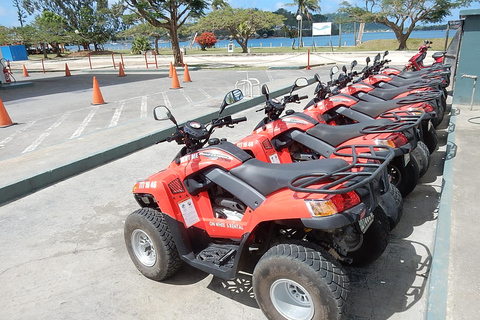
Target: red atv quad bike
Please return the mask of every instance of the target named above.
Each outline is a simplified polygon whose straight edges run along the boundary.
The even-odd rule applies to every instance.
[[[411,93],[399,93],[405,90],[386,90],[358,81],[349,85],[357,74],[353,69],[356,65],[356,60],[351,63],[351,72],[347,74],[345,65],[343,68],[344,73],[340,74],[337,80],[329,82],[330,86],[323,86],[318,78],[319,85],[316,91],[316,101],[323,101],[327,96],[337,95],[336,99],[332,100],[338,102],[329,108],[341,105],[347,106],[351,110],[357,111],[371,117],[377,118],[382,113],[388,111],[413,111],[418,110],[425,113],[420,128],[421,141],[427,146],[429,153],[433,153],[437,146],[438,139],[435,127],[443,118],[443,108],[438,113],[437,111],[442,104],[438,100],[442,94],[440,90],[420,91],[413,90]],[[331,85],[337,86],[334,90],[329,89]]]
[[[329,159],[290,164],[268,164],[255,159],[233,144],[223,139],[210,138],[215,128],[233,125],[247,119],[225,116],[213,119],[209,126],[191,120],[179,126],[166,107],[156,107],[155,119],[163,119],[162,111],[176,124],[175,132],[166,140],[185,145],[167,168],[134,185],[133,194],[141,208],[128,216],[125,222],[124,236],[128,252],[137,269],[148,278],[161,281],[177,272],[182,261],[194,267],[224,279],[234,279],[241,268],[251,258],[258,259],[253,274],[253,288],[258,304],[268,319],[340,319],[345,313],[349,280],[339,262],[360,259],[374,260],[381,255],[389,236],[388,219],[377,205],[379,197],[386,189],[386,165],[394,155],[390,147],[380,146],[358,155],[356,145],[335,150],[342,157],[352,157],[350,162],[340,159]],[[219,113],[228,105],[242,99],[241,90],[233,90],[225,98]],[[371,159],[373,163],[364,164],[358,159]],[[370,230],[378,237],[365,237]]]
[[[244,150],[257,159],[269,163],[291,163],[336,157],[334,150],[339,147],[354,145],[389,145],[393,149],[395,156],[387,166],[389,173],[395,170],[399,170],[410,177],[403,179],[401,188],[404,189],[404,181],[413,185],[408,187],[413,189],[418,178],[418,169],[410,164],[409,168],[413,168],[414,172],[407,172],[403,167],[405,157],[410,157],[409,153],[412,147],[405,136],[401,132],[409,129],[417,125],[422,117],[413,117],[405,121],[393,121],[389,119],[372,120],[356,124],[340,126],[327,125],[304,113],[287,110],[286,115],[281,116],[287,104],[292,103],[297,103],[309,97],[292,93],[298,88],[308,86],[307,78],[298,78],[287,95],[280,102],[276,99],[270,99],[267,85],[262,85],[262,92],[266,98],[266,106],[256,112],[264,111],[266,115],[254,129],[251,134],[239,140],[236,145]],[[403,202],[401,193],[395,185],[397,177],[389,176],[393,183],[390,183],[389,191],[381,196],[380,205],[387,215],[392,229],[399,223],[402,214]],[[402,168],[398,169],[399,163]]]

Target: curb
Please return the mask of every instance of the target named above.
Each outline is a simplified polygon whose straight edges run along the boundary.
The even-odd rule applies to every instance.
[[[432,251],[432,258],[431,269],[428,284],[428,289],[427,310],[425,320],[431,320],[446,319],[447,310],[449,257],[450,245],[451,213],[451,205],[453,194],[453,166],[457,148],[455,141],[455,123],[456,117],[455,110],[457,109],[452,108],[448,131],[447,145],[443,173],[442,190],[440,199],[434,243]]]
[[[83,157],[73,162],[62,165],[52,169],[20,180],[9,185],[0,186],[0,206],[33,193],[37,191],[52,185],[58,182],[126,156],[155,144],[159,141],[165,139],[175,131],[174,126],[167,128],[113,147],[100,152]],[[223,115],[231,115],[258,105],[264,103],[265,99],[262,95],[254,98],[237,103],[225,109]],[[218,116],[218,111],[217,110],[191,120],[195,120],[199,122],[205,123]],[[269,93],[271,97],[277,97],[281,95],[286,94],[290,91],[291,85]],[[308,80],[309,85],[315,82],[314,77]],[[178,125],[183,125],[183,122]]]

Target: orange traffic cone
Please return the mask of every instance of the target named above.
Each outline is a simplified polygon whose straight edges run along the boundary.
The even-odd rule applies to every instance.
[[[0,128],[6,127],[16,124],[14,123],[13,123],[7,112],[1,99],[0,100]]]
[[[186,64],[185,63],[184,76],[183,82],[192,82],[192,81],[189,74],[188,65]]]
[[[170,62],[169,77],[170,78],[174,77],[173,76],[173,68],[174,70],[172,62]]]
[[[180,88],[180,86],[177,73],[175,68],[173,68],[172,75],[172,84],[171,89],[175,89]]]
[[[119,63],[119,75],[117,76],[122,77],[126,76],[125,75],[123,67],[123,64],[121,63]]]
[[[70,70],[69,69],[67,63],[65,63],[65,76],[71,76]]]
[[[25,66],[24,64],[23,66],[23,77],[29,77],[29,75]]]
[[[95,105],[101,104],[105,104],[104,100],[99,87],[96,77],[94,75],[93,80],[93,100],[92,104]]]

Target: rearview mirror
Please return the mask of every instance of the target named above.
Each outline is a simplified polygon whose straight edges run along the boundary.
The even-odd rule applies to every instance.
[[[308,85],[308,80],[306,78],[302,77],[303,78],[297,78],[295,82],[295,87],[304,87]]]
[[[343,65],[342,70],[345,74],[347,73],[347,69],[345,65]]]
[[[380,54],[378,53],[375,57],[374,61],[377,62],[380,60]]]
[[[339,71],[339,70],[338,66],[333,66],[330,70],[330,79],[332,79],[333,75]]]
[[[353,71],[353,68],[357,65],[357,61],[355,60],[353,60],[351,64],[351,68]]]
[[[158,106],[153,109],[154,114],[154,119],[158,121],[170,119],[175,125],[177,125],[177,122],[173,115],[171,113],[169,109],[165,106]]]
[[[387,49],[384,53],[384,56],[383,57],[387,56],[389,53],[389,52]]]
[[[239,101],[243,99],[243,94],[241,90],[239,89],[235,89],[226,94],[220,108],[219,114],[221,114],[224,110],[226,106],[230,105]]]
[[[370,61],[370,57],[367,57],[366,60],[367,67],[368,65],[369,64],[371,60]]]
[[[265,95],[267,100],[269,100],[269,89],[267,85],[265,84],[263,84],[261,90],[262,94]]]

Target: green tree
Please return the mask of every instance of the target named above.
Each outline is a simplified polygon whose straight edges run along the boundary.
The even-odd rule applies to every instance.
[[[61,56],[60,44],[66,41],[66,36],[65,27],[67,24],[66,19],[50,11],[44,11],[41,16],[37,16],[35,20],[34,25],[38,31],[38,36],[42,43],[46,42],[46,43],[50,44],[56,53],[57,57]],[[44,46],[44,56],[46,59],[46,51]]]
[[[397,50],[403,50],[407,49],[407,40],[417,24],[421,22],[426,23],[434,23],[442,21],[445,17],[449,15],[451,9],[465,6],[472,1],[460,0],[452,1],[440,0],[366,0],[364,8],[353,6],[345,0],[342,4],[341,11],[346,13],[355,18],[361,22],[374,22],[382,24],[393,30],[399,45]]]
[[[159,53],[158,48],[158,43],[160,38],[166,37],[168,32],[166,29],[155,27],[149,23],[143,23],[134,25],[128,29],[120,33],[121,36],[135,36],[140,35],[148,37],[154,37],[154,49],[157,54]]]
[[[201,0],[125,0],[131,9],[135,11],[149,23],[158,28],[165,28],[169,33],[172,45],[174,60],[174,64],[177,66],[181,65],[181,55],[178,36],[178,29],[186,23],[187,19],[192,18],[200,17],[208,5],[207,1]]]
[[[260,10],[233,8],[229,7],[224,9],[211,12],[206,16],[201,18],[193,28],[198,31],[205,31],[226,30],[230,35],[241,46],[243,54],[248,52],[248,40],[255,35],[258,30],[280,26],[283,24],[284,17],[280,15]]]
[[[26,16],[27,18],[26,11],[21,0],[13,0],[13,6],[16,8],[17,12],[18,21],[20,22],[20,27],[23,27],[25,22]]]
[[[52,12],[66,19],[65,31],[70,37],[72,41],[82,44],[85,49],[89,48],[89,44],[93,43],[96,50],[119,30],[122,26],[123,5],[114,5],[111,10],[107,8],[107,2],[104,0],[24,0],[23,3],[29,13],[48,11]]]

